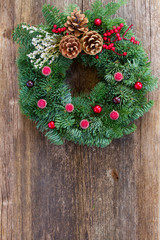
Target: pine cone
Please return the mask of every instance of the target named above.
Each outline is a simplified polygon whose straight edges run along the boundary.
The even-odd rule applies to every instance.
[[[100,34],[99,34],[95,31],[90,31],[86,33],[85,33],[82,38],[81,41],[82,45],[82,49],[88,54],[91,55],[95,55],[101,51],[102,49],[103,43],[103,39]]]
[[[67,27],[67,32],[72,34],[76,36],[77,37],[83,34],[84,33],[88,32],[88,27],[85,25],[88,23],[88,19],[86,18],[84,14],[80,14],[80,10],[79,12],[76,8],[71,14],[72,15],[67,17],[67,22],[65,24],[66,29]]]
[[[62,54],[64,57],[72,59],[77,57],[77,56],[81,51],[81,45],[79,39],[74,36],[70,35],[67,35],[63,37],[60,42],[59,49]]]

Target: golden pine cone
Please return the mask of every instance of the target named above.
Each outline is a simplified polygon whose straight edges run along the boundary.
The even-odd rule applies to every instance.
[[[102,49],[103,43],[103,39],[100,34],[99,34],[95,31],[90,31],[86,33],[85,33],[82,38],[81,40],[82,48],[87,54],[91,55],[95,55],[101,51]]]
[[[72,59],[77,57],[77,56],[81,51],[81,45],[79,39],[74,36],[70,35],[67,35],[63,37],[62,38],[60,42],[59,49],[62,54],[64,57]]]
[[[70,14],[72,15],[67,17],[67,22],[65,24],[66,29],[67,27],[67,32],[73,34],[71,35],[76,35],[74,36],[78,37],[84,33],[88,32],[88,27],[85,25],[88,23],[88,19],[86,18],[84,14],[82,14],[76,9]]]

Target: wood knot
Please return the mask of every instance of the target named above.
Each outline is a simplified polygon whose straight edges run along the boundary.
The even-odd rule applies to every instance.
[[[113,169],[111,173],[111,175],[116,182],[117,180],[118,182],[119,178],[117,171]]]
[[[5,29],[3,33],[3,37],[9,39],[13,38],[12,37],[12,29]]]

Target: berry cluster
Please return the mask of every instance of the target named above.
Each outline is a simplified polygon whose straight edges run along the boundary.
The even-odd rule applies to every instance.
[[[139,45],[141,43],[138,41],[134,39],[136,38],[132,36],[130,40],[130,43],[131,41],[134,45],[135,44]],[[122,38],[125,40],[129,40],[130,39]]]
[[[65,31],[66,31],[66,27],[58,28],[57,27],[56,23],[53,27],[52,32],[55,33],[61,33]]]
[[[124,25],[122,22],[120,25],[116,27],[117,26],[113,26],[113,29],[109,30],[106,31],[103,35],[103,39],[105,42],[103,45],[103,49],[111,50],[115,53],[120,56],[126,56],[127,54],[127,52],[125,52],[122,54],[117,53],[115,50],[114,42],[120,41],[123,40],[127,40],[133,43],[134,44],[138,44],[139,46],[140,42],[135,40],[135,37],[131,37],[131,39],[124,38],[126,34],[133,25],[133,24],[127,29],[123,35],[122,37],[120,33],[121,31],[121,30],[124,26]],[[116,36],[114,40],[111,40],[111,36],[114,34],[116,34]]]

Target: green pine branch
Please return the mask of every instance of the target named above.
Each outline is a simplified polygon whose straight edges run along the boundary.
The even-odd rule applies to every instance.
[[[63,27],[65,22],[66,22],[66,16],[62,13],[59,12],[61,11],[57,8],[50,5],[45,4],[44,6],[43,4],[42,12],[45,19],[46,24],[49,25],[50,28],[52,28],[55,23],[58,27]]]

